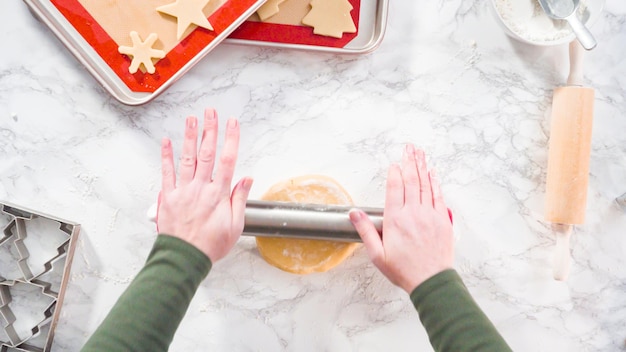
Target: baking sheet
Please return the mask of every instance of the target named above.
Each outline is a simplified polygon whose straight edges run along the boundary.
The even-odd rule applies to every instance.
[[[214,27],[214,31],[197,28],[172,46],[171,38],[155,43],[154,48],[168,49],[166,56],[155,64],[156,72],[152,75],[141,71],[131,74],[128,70],[131,60],[128,56],[117,53],[119,45],[130,45],[130,39],[122,44],[116,41],[122,41],[119,36],[123,29],[111,30],[110,24],[104,23],[108,30],[104,29],[85,7],[99,3],[94,0],[24,0],[33,14],[53,32],[57,37],[97,80],[108,91],[119,101],[129,105],[140,105],[152,100],[177,80],[222,41],[246,19],[252,15],[266,0],[225,0],[222,6],[209,15],[209,20]],[[175,0],[135,0],[139,5],[146,4],[154,9],[161,5],[171,3]],[[128,0],[115,0],[105,2],[119,12],[119,8]],[[161,29],[165,24],[161,23],[152,28]],[[118,20],[118,24],[127,25],[128,21]],[[139,33],[143,40],[150,33]],[[175,27],[175,19],[168,19],[164,16],[165,20],[173,21]]]
[[[388,0],[349,0],[354,9],[351,13],[353,20],[357,26],[357,34],[344,33],[340,39],[312,34],[314,28],[302,25],[295,25],[292,19],[274,21],[274,17],[270,17],[268,22],[259,22],[258,16],[253,16],[242,24],[238,29],[231,34],[225,43],[230,43],[316,51],[350,54],[363,54],[376,49],[382,40],[386,29],[388,8]],[[291,24],[280,24],[287,22]]]

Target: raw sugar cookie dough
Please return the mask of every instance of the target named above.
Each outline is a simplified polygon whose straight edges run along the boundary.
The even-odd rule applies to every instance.
[[[133,30],[130,34],[133,44],[131,47],[125,46],[119,46],[118,51],[122,54],[129,55],[132,59],[131,65],[129,67],[129,72],[132,74],[136,73],[140,66],[142,65],[147,72],[151,74],[155,73],[155,69],[153,59],[162,59],[165,55],[165,51],[155,49],[151,48],[158,38],[155,33],[151,33],[145,41],[142,41],[138,33]]]
[[[348,0],[268,0],[255,14],[248,19],[251,21],[298,26],[308,26],[313,28],[316,35],[326,36],[338,38],[342,38],[343,33],[355,33],[357,29],[351,16],[352,6]]]
[[[355,25],[350,14],[353,8],[351,4],[346,0],[311,0],[311,11],[302,19],[302,23],[308,26],[314,27],[314,34],[339,38],[343,37],[343,33],[355,33],[356,29]]]
[[[151,33],[156,33],[159,39],[155,48],[168,52],[197,27],[196,23],[184,21],[180,23],[187,26],[181,37],[179,33],[179,24],[178,17],[159,12],[156,8],[164,8],[177,0],[110,0],[106,1],[98,0],[77,0],[119,46],[128,46],[133,45],[128,34],[132,31],[137,31],[142,38],[146,37]],[[207,18],[225,4],[228,0],[210,0],[203,9],[203,14]]]
[[[212,31],[213,27],[212,26],[203,12],[203,10],[210,0],[202,0],[198,2],[198,0],[178,0],[175,2],[155,8],[159,12],[176,18],[177,22],[177,39],[181,40],[186,30],[191,26],[195,25]]]
[[[279,13],[279,5],[286,0],[269,0],[261,6],[256,12],[259,17],[261,21],[264,21],[276,14]]]
[[[155,73],[154,65],[182,41],[187,36],[199,26],[209,30],[213,29],[207,18],[227,2],[226,0],[77,0],[118,46],[118,53],[128,55],[133,61],[128,72],[133,73],[137,72],[137,68],[151,74]],[[131,33],[136,32],[136,37]]]
[[[338,265],[350,255],[360,245],[356,243],[351,243],[315,240],[261,237],[256,238],[257,247],[262,257],[270,264],[282,270],[298,274],[306,274],[316,272],[325,272]],[[342,205],[353,205],[352,200],[346,190],[333,179],[325,176],[315,175],[309,175],[290,179],[272,186],[261,198],[267,201],[281,201],[285,202]]]

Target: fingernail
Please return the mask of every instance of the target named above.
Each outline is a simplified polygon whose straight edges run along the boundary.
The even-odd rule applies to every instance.
[[[362,211],[358,209],[351,209],[349,212],[349,217],[352,222],[357,222],[361,220],[362,218]]]
[[[243,186],[244,190],[249,191],[251,188],[253,183],[253,179],[249,177],[246,177],[243,182]]]
[[[437,173],[435,168],[432,168],[429,172],[431,180],[433,180],[437,179]]]
[[[216,117],[216,111],[213,109],[209,108],[205,110],[205,120],[207,121],[211,121],[215,119]]]
[[[413,145],[411,144],[407,144],[406,143],[405,150],[408,155],[413,155],[415,153],[415,149]]]
[[[421,149],[417,149],[415,152],[418,157],[423,160],[425,160],[425,154],[423,150]]]
[[[227,123],[227,128],[231,129],[235,129],[238,125],[238,121],[236,119],[232,118],[230,118]]]
[[[196,128],[197,124],[197,120],[196,117],[190,116],[189,118],[188,116],[186,123],[187,121],[187,128],[194,129],[192,128]]]
[[[162,138],[162,147],[164,147],[165,148],[170,146],[171,142],[170,142],[169,138]]]
[[[416,160],[417,158],[418,166],[421,168],[427,168],[427,165],[425,157],[425,154],[421,149],[416,151]]]

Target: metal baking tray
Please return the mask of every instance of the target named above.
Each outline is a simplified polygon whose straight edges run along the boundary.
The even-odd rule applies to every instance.
[[[70,272],[73,255],[81,225],[12,205],[0,202],[0,351],[46,352],[50,350],[58,321]]]
[[[234,32],[223,42],[228,43],[293,49],[344,54],[363,54],[368,53],[376,49],[382,41],[386,30],[389,4],[389,0],[361,0],[360,2],[358,31],[356,37],[341,47],[328,46],[323,44],[317,45],[295,43],[275,42],[271,41],[246,39],[244,35],[238,33],[238,30]],[[239,38],[232,38],[237,35]],[[282,30],[277,27],[277,31]],[[247,25],[244,21],[243,26]]]
[[[52,0],[23,0],[37,19],[48,27],[78,60],[114,98],[127,105],[139,105],[149,102],[160,94],[175,82],[212,50],[243,22],[249,18],[266,0],[250,0],[244,5],[238,0],[229,0],[221,6],[237,7],[237,12],[231,11],[222,11],[228,16],[238,16],[233,22],[225,21],[230,24],[210,35],[213,39],[190,58],[188,52],[173,49],[166,53],[166,59],[173,53],[179,57],[175,60],[162,60],[156,63],[157,73],[159,72],[159,62],[164,61],[163,67],[167,67],[169,77],[158,82],[159,77],[152,77],[146,74],[136,80],[144,82],[154,80],[159,84],[137,83],[142,85],[141,89],[131,88],[128,82],[129,78],[125,76],[126,83],[96,50],[55,5]],[[87,25],[97,27],[106,35],[106,31],[96,23],[86,21]],[[74,17],[84,17],[88,12],[79,6],[83,14]],[[116,47],[108,50],[107,54],[112,52],[117,55]],[[181,42],[187,41],[195,32],[191,34]],[[171,67],[178,65],[182,66],[177,69]],[[107,50],[100,48],[101,52]],[[108,38],[113,43],[112,39]]]

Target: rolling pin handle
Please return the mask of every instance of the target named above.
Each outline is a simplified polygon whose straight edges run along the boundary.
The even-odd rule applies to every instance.
[[[584,50],[580,43],[576,40],[573,40],[569,45],[569,51],[570,67],[567,85],[572,86],[583,86],[583,75],[582,71],[583,65],[583,58]]]
[[[564,281],[568,279],[571,264],[570,245],[570,239],[573,229],[573,225],[561,224],[553,224],[552,227],[556,237],[556,245],[554,254],[553,275],[555,280]]]

